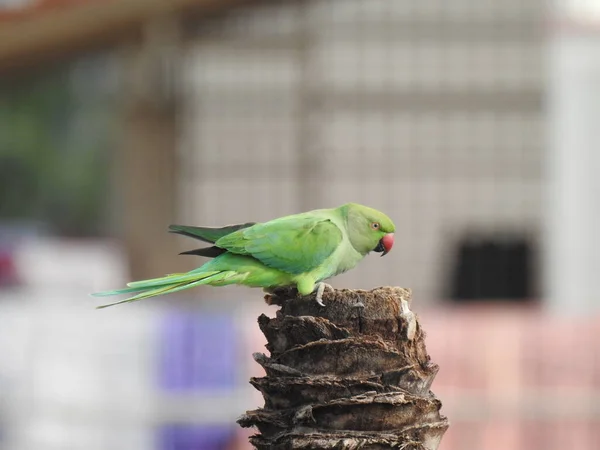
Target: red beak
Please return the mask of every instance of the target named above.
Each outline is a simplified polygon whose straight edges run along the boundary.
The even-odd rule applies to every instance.
[[[389,233],[384,236],[380,241],[381,244],[384,250],[381,256],[383,256],[387,254],[392,249],[394,242],[394,235],[393,233]]]

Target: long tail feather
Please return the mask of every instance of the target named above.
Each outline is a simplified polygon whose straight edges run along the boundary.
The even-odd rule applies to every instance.
[[[170,274],[163,277],[134,282],[127,283],[127,288],[99,292],[90,294],[94,297],[103,297],[139,292],[152,287],[158,287],[172,284],[188,274],[186,273],[178,273],[174,274]],[[198,278],[197,274],[194,279]]]
[[[109,304],[98,306],[97,309],[101,309],[120,304],[132,302],[148,298],[176,291],[182,289],[175,289],[178,288],[187,287],[188,283],[182,283],[178,285],[172,285],[164,286],[160,288],[147,290],[139,294],[129,298]]]
[[[245,278],[246,274],[240,274],[234,271],[219,271],[197,272],[193,271],[185,274],[174,274],[159,278],[129,283],[127,288],[91,294],[96,297],[100,297],[138,292],[138,294],[123,300],[97,307],[99,309],[120,304],[132,302],[169,293],[172,293],[191,288],[196,286],[209,284],[218,285],[231,284],[237,279],[241,279]]]
[[[137,288],[129,287],[131,288],[126,288],[114,290],[98,292],[96,293],[92,293],[91,296],[96,297],[105,297],[118,295],[122,294],[126,294],[138,292],[144,289],[142,288]]]
[[[175,274],[166,276],[161,278],[132,282],[128,283],[127,286],[131,288],[136,288],[139,290],[158,287],[175,284],[192,282],[206,278],[217,273],[216,271],[202,272],[195,272],[194,271],[184,274]]]

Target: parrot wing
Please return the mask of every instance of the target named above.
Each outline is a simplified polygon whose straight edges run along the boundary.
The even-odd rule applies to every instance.
[[[328,218],[309,216],[290,216],[255,225],[224,236],[216,241],[215,245],[232,253],[243,255],[249,255],[257,259],[267,266],[292,274],[301,274],[315,269],[321,264],[338,248],[343,238],[342,232],[336,224]]]
[[[230,234],[238,230],[255,225],[255,222],[249,222],[241,224],[231,225],[223,227],[203,227],[180,225],[173,224],[169,226],[169,232],[200,240],[209,243],[213,243],[223,236]],[[216,246],[212,246],[181,252],[180,255],[191,255],[202,256],[210,258],[214,258],[226,252],[227,251]]]
[[[242,224],[230,225],[223,227],[202,227],[179,225],[170,225],[168,230],[172,233],[178,234],[200,240],[209,243],[214,243],[220,238],[241,229],[249,227],[255,224],[254,221]]]

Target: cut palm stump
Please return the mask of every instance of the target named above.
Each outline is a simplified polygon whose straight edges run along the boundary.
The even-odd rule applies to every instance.
[[[260,433],[251,437],[251,443],[259,450],[359,449],[364,450],[402,449],[407,450],[436,450],[448,425],[447,419],[440,414],[441,403],[429,390],[439,367],[430,361],[424,342],[425,335],[409,307],[411,292],[407,289],[386,287],[370,291],[352,290],[326,291],[323,297],[325,307],[318,305],[313,296],[301,297],[289,290],[279,291],[266,297],[269,303],[282,306],[273,320],[262,314],[257,321],[268,342],[267,348],[272,355],[255,354],[254,358],[267,371],[264,378],[251,378],[251,384],[261,391],[265,400],[264,408],[248,412],[237,421],[242,427],[256,427]]]

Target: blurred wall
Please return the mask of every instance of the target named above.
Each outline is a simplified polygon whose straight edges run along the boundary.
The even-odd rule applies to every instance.
[[[600,209],[598,205],[600,157],[598,146],[600,139],[600,44],[600,3],[596,1],[561,0],[555,2],[556,7],[548,49],[548,141],[546,165],[549,185],[544,198],[546,250],[545,284],[548,304],[556,311],[566,314],[586,314],[599,311],[597,280],[600,269],[600,237],[598,231],[600,227]]]
[[[595,261],[595,168],[597,64],[596,38],[584,33],[560,46],[554,69],[561,69],[550,85],[552,98],[550,126],[557,125],[564,140],[545,148],[544,85],[542,1],[521,2],[340,0],[296,2],[266,6],[195,24],[196,37],[185,45],[183,105],[178,125],[183,137],[177,155],[179,203],[177,221],[208,224],[265,219],[312,208],[357,200],[385,210],[398,222],[398,246],[387,258],[371,258],[350,274],[333,280],[334,285],[366,288],[380,284],[400,284],[415,289],[413,306],[429,334],[428,350],[442,369],[433,386],[453,424],[441,444],[446,449],[539,448],[597,448],[598,438],[597,392],[600,378],[596,317],[574,320],[508,307],[422,308],[440,298],[455,240],[464,233],[500,233],[512,229],[536,236],[546,218],[569,255],[550,251],[561,290],[561,307],[572,301],[591,308]],[[246,381],[250,373],[262,374],[249,355],[264,345],[254,321],[259,312],[274,313],[260,301],[260,293],[211,288],[99,312],[86,299],[89,292],[122,285],[128,278],[120,249],[104,242],[31,241],[17,253],[23,288],[0,290],[3,324],[0,341],[0,447],[9,449],[150,448],[189,448],[188,435],[205,444],[202,432],[226,426],[231,434],[238,429],[234,417],[262,402]],[[115,131],[91,114],[80,114],[78,132],[93,124],[108,137]],[[216,330],[237,341],[223,350],[201,333]],[[213,383],[218,364],[230,389],[201,386],[208,376]],[[144,210],[160,207],[146,191]],[[152,218],[143,224],[163,232],[165,225]],[[155,262],[173,270],[160,251]],[[554,156],[552,170],[544,173],[544,160]],[[583,279],[585,291],[568,291]],[[562,163],[573,163],[570,169],[560,178]],[[220,359],[202,363],[203,352]],[[572,277],[562,277],[562,267],[570,267]],[[85,76],[80,85],[82,98],[88,85]],[[242,434],[239,448],[249,448]],[[580,18],[594,18],[588,9]]]
[[[412,287],[420,303],[439,298],[445,287],[452,247],[464,232],[539,232],[541,215],[543,120],[542,40],[540,23],[544,2],[507,0],[502,2],[345,0],[296,2],[244,10],[218,23],[203,23],[198,28],[198,38],[188,46],[184,73],[186,105],[182,120],[181,185],[182,221],[213,224],[266,219],[314,208],[335,206],[352,200],[382,209],[394,218],[398,226],[396,250],[384,259],[372,260],[356,271],[333,280],[333,285],[364,288],[388,283]]]

